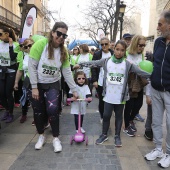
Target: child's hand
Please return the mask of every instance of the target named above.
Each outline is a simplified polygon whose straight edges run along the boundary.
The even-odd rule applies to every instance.
[[[152,103],[150,96],[146,96],[146,103],[149,105],[153,104]]]
[[[92,100],[92,99],[93,98],[89,97],[86,99],[89,104]]]
[[[9,45],[12,46],[13,46],[13,41],[11,37],[7,38],[9,39]]]

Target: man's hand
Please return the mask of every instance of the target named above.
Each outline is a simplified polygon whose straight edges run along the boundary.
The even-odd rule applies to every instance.
[[[73,97],[77,99],[78,97],[78,95],[76,91],[74,92],[73,93]]]
[[[146,96],[146,103],[149,105],[153,104],[152,103],[150,96]]]
[[[39,92],[37,88],[33,88],[32,91],[32,96],[35,100],[39,100]]]
[[[98,85],[97,81],[93,83],[93,86],[96,88],[98,88]]]
[[[15,82],[14,86],[14,90],[18,90],[18,83]]]

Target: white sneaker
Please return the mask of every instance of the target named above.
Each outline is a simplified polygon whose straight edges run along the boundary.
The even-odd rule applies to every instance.
[[[164,156],[162,155],[164,155],[162,150],[160,151],[156,148],[149,153],[145,155],[145,159],[149,161],[155,160],[156,158],[160,158]]]
[[[85,133],[85,131],[81,126],[81,132],[84,133]]]
[[[35,143],[35,148],[36,150],[40,150],[45,143],[45,139],[44,135],[40,135],[36,144]]]
[[[170,165],[170,155],[168,154],[164,154],[164,155],[160,161],[158,163],[159,166],[163,168],[168,168]]]
[[[61,152],[62,150],[62,146],[60,141],[57,137],[53,139],[53,142],[54,152]]]

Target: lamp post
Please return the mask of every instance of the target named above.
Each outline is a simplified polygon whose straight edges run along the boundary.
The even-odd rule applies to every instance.
[[[119,14],[120,26],[120,39],[122,39],[122,35],[123,25],[123,20],[124,22],[123,18],[125,11],[126,6],[127,5],[123,4],[123,1],[122,0],[120,4],[119,8],[120,6],[119,10]]]
[[[26,19],[27,9],[27,1],[29,0],[20,0],[22,1],[18,4],[20,8],[21,17],[21,21],[20,32],[19,36],[21,39],[22,34],[22,30],[24,25],[25,17]]]

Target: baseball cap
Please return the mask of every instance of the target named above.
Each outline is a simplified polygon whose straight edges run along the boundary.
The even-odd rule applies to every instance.
[[[19,44],[21,44],[28,38],[19,38],[19,42],[18,40]]]
[[[124,40],[126,38],[132,38],[132,35],[128,33],[125,33],[123,36]]]

